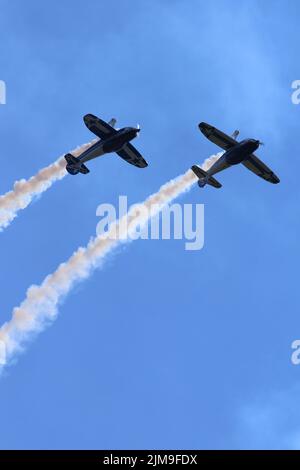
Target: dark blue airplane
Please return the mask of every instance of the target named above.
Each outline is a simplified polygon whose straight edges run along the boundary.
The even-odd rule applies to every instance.
[[[132,140],[137,137],[140,130],[140,128],[126,127],[118,130],[114,128],[117,120],[113,119],[108,123],[91,114],[84,115],[84,122],[89,130],[99,137],[98,141],[86,150],[78,157],[76,157],[70,153],[65,155],[65,159],[67,163],[66,169],[70,174],[75,175],[79,173],[85,174],[89,173],[89,169],[84,164],[88,161],[108,153],[116,152],[120,157],[136,167],[143,168],[147,167],[148,164],[142,156],[130,142]]]
[[[260,177],[271,183],[276,184],[280,182],[279,178],[261,161],[253,154],[263,143],[258,140],[252,139],[246,139],[240,142],[239,143],[236,139],[240,131],[235,131],[231,137],[212,126],[206,123],[202,122],[199,125],[200,131],[211,141],[226,151],[210,168],[206,171],[194,164],[191,168],[199,179],[198,184],[201,188],[208,184],[216,188],[220,188],[223,186],[212,176],[215,174],[231,166],[241,163],[248,169]]]

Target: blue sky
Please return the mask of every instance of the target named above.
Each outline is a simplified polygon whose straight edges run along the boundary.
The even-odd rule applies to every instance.
[[[298,1],[213,1],[124,1],[106,2],[91,0],[46,4],[32,0],[26,2],[1,0],[0,79],[7,83],[7,104],[0,106],[0,152],[1,164],[0,195],[9,190],[16,179],[28,178],[57,157],[93,137],[82,123],[82,116],[90,111],[106,120],[116,116],[120,126],[140,124],[142,129],[137,146],[149,162],[148,170],[140,171],[111,156],[91,163],[88,177],[65,177],[21,214],[1,235],[0,324],[9,319],[13,308],[21,302],[29,285],[40,282],[96,232],[96,208],[101,202],[116,203],[120,194],[128,195],[130,204],[141,201],[161,185],[217,151],[197,130],[198,121],[207,121],[229,133],[238,127],[242,137],[254,136],[267,143],[258,154],[281,178],[280,186],[269,185],[240,167],[221,174],[222,190],[192,188],[179,202],[205,204],[205,245],[203,251],[185,252],[184,241],[137,241],[115,253],[89,280],[77,286],[61,306],[59,316],[53,325],[36,338],[13,366],[7,369],[0,382],[0,447],[6,449],[173,448],[223,449],[234,448],[300,448],[299,407],[300,367],[291,365],[291,342],[300,337],[298,273],[299,194],[298,167],[300,107],[291,103],[291,82],[299,77],[298,55],[300,6]]]

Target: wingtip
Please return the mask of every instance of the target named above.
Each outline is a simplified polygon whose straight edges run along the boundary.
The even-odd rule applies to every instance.
[[[141,169],[148,167],[148,163],[143,157],[142,161],[140,158],[139,164],[134,165],[138,168],[142,168]]]
[[[272,176],[271,182],[274,184],[276,184],[280,183],[280,180],[278,176],[273,173]]]
[[[93,114],[89,113],[83,116],[84,123],[85,122],[91,120],[89,119],[94,119],[95,117]]]
[[[211,125],[207,123],[202,121],[202,122],[199,123],[198,126],[200,129],[208,128],[212,127]]]

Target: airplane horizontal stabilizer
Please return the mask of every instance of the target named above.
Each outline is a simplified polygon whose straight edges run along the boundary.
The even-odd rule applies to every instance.
[[[83,163],[82,164],[78,158],[69,153],[65,155],[65,159],[67,163],[66,168],[69,174],[75,175],[79,173],[86,174],[90,171]]]
[[[192,170],[199,179],[198,183],[199,187],[203,187],[207,184],[208,184],[216,188],[220,188],[223,186],[216,179],[211,176],[208,175],[206,171],[205,171],[197,165],[193,165],[191,168]]]
[[[79,168],[80,173],[85,174],[89,173],[91,171],[83,164],[81,164],[80,169]]]
[[[79,162],[78,158],[69,153],[64,156],[64,157],[67,162],[67,164],[73,164],[75,165],[79,163]]]

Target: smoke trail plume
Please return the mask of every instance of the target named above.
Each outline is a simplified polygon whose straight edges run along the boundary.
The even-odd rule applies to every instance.
[[[123,242],[129,241],[128,236],[138,228],[145,226],[151,217],[155,216],[165,206],[181,194],[189,190],[198,178],[189,169],[187,172],[162,186],[158,191],[146,199],[143,203],[131,207],[126,215],[109,226],[109,231],[91,240],[85,248],[80,247],[72,255],[67,262],[61,264],[54,273],[47,276],[40,286],[33,285],[28,289],[25,300],[18,307],[14,308],[11,320],[4,324],[0,330],[0,343],[2,347],[2,365],[6,364],[21,348],[24,343],[33,334],[43,329],[47,324],[55,319],[59,302],[69,293],[75,283],[89,276],[94,269],[100,266],[106,255]],[[202,168],[206,170],[219,158],[220,153],[205,160]],[[114,237],[117,228],[119,237]]]
[[[17,215],[18,211],[25,208],[30,204],[34,197],[38,196],[51,187],[54,182],[63,178],[67,174],[65,168],[66,164],[65,160],[62,156],[52,164],[42,169],[34,176],[27,180],[23,179],[15,182],[13,189],[0,197],[0,231],[7,227]],[[70,152],[75,156],[78,156],[85,150],[95,143],[99,139],[94,139],[93,141],[82,145]]]

